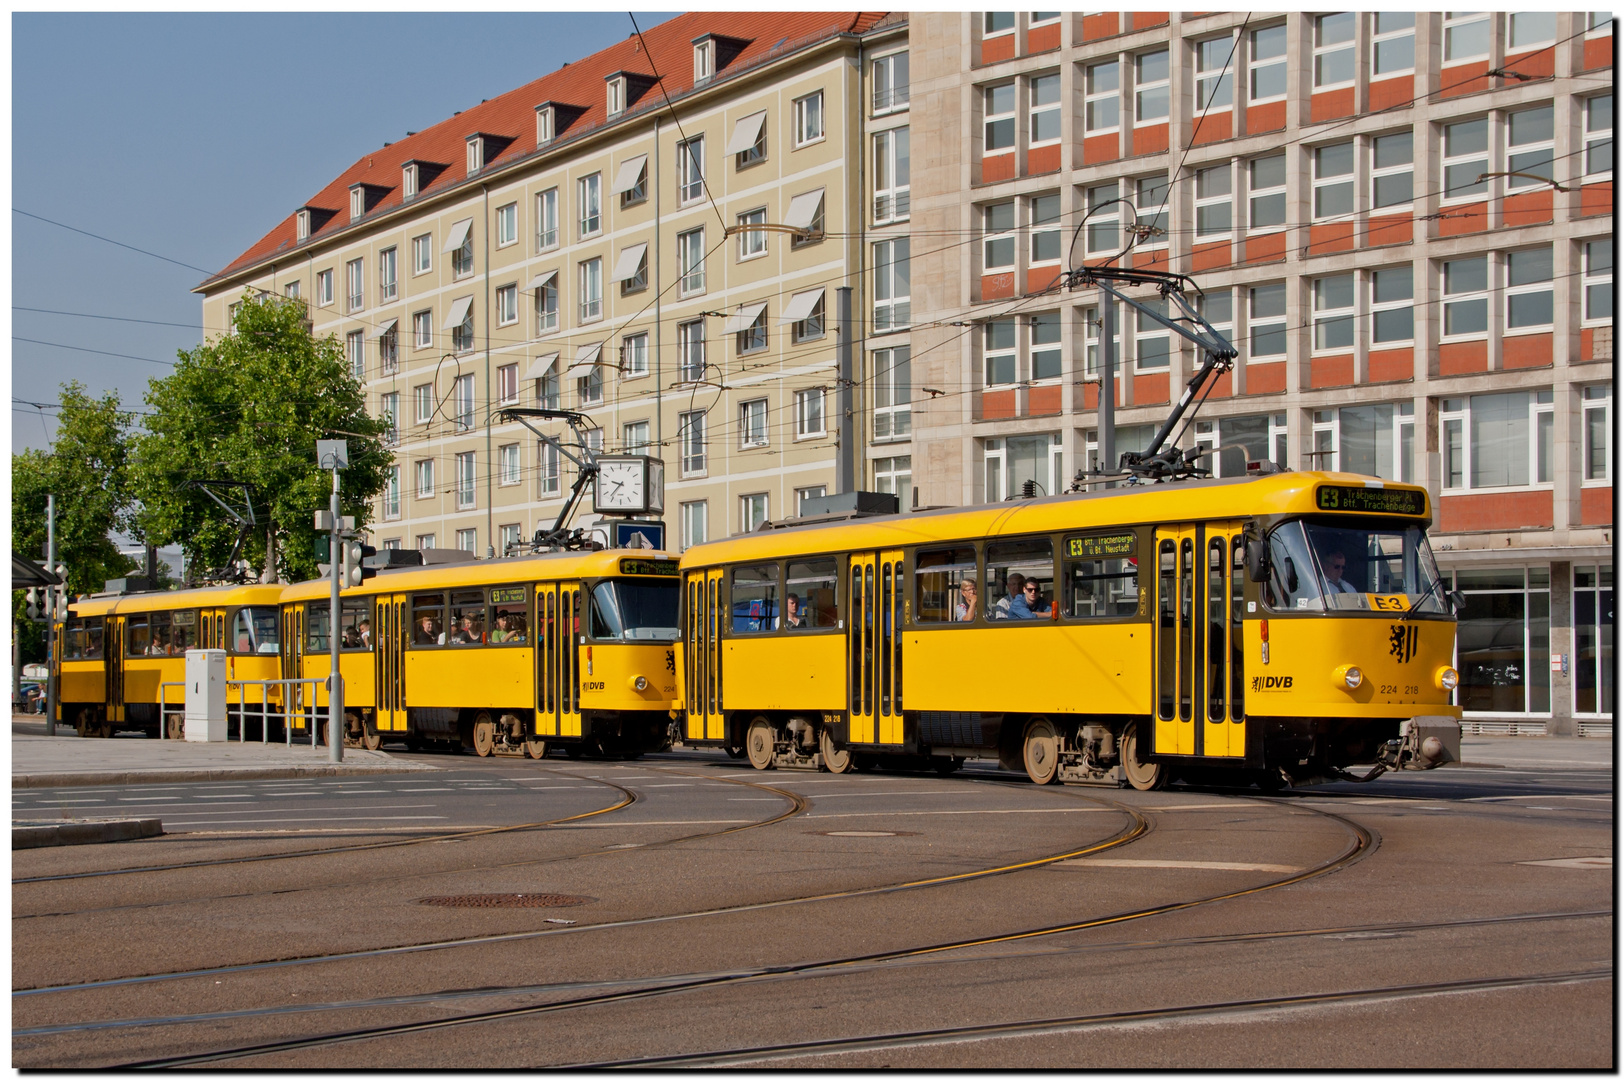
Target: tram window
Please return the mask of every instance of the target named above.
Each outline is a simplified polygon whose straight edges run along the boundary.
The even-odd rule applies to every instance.
[[[102,658],[103,620],[100,618],[86,618],[72,617],[65,628],[64,660],[93,660]]]
[[[1225,715],[1225,703],[1226,681],[1224,677],[1224,666],[1227,652],[1228,608],[1225,602],[1225,593],[1227,553],[1225,540],[1221,536],[1212,538],[1208,546],[1208,638],[1207,649],[1209,666],[1207,687],[1208,688],[1209,719],[1221,721]]]
[[[492,625],[488,640],[493,644],[527,644],[529,633],[527,619],[527,592],[523,586],[491,588],[489,596]]]
[[[485,595],[483,590],[453,591],[450,597],[450,614],[451,622],[448,626],[449,643],[453,645],[481,645],[486,639]]]
[[[1064,590],[1063,611],[1068,618],[1119,618],[1135,616],[1138,612],[1138,566],[1135,554],[1137,537],[1131,533],[1106,536],[1079,536],[1065,538]]]
[[[412,598],[413,644],[419,646],[431,646],[445,643],[444,605],[445,599],[442,593],[419,594]]]
[[[794,598],[801,627],[813,629],[837,627],[840,623],[837,599],[838,570],[836,560],[831,558],[787,563],[784,625],[786,629],[793,628],[788,621],[790,600]]]
[[[198,613],[194,611],[177,611],[172,613],[171,644],[171,655],[183,655],[187,650],[198,647]]]
[[[1327,607],[1344,610],[1367,610],[1370,606],[1369,595],[1386,596],[1403,594],[1417,611],[1444,612],[1436,567],[1425,535],[1419,526],[1392,528],[1364,528],[1338,523],[1334,525],[1306,523],[1307,538],[1318,560]]]
[[[340,642],[342,650],[371,650],[373,637],[371,623],[371,601],[364,598],[342,599],[340,614]]]
[[[1323,610],[1317,567],[1300,522],[1294,521],[1279,526],[1271,532],[1269,540],[1270,575],[1264,590],[1266,604],[1274,610]]]
[[[915,576],[914,621],[920,623],[974,622],[981,609],[981,598],[977,583],[977,554],[973,546],[919,550],[915,560]]]
[[[622,579],[601,581],[592,588],[591,631],[594,638],[607,640],[675,642],[680,636],[678,613],[680,586],[673,580]]]
[[[736,633],[761,633],[776,629],[778,621],[778,565],[771,563],[752,566],[737,567],[732,572],[732,589],[731,598],[732,630]]]
[[[127,655],[134,657],[147,655],[151,640],[149,621],[147,615],[135,615],[126,618],[125,637],[127,644]]]
[[[311,602],[307,605],[305,622],[306,634],[305,652],[309,655],[327,655],[330,650],[329,636],[330,606],[329,601]]]
[[[279,627],[278,608],[271,606],[240,607],[232,616],[229,640],[233,651],[240,654],[277,654],[279,650]]]
[[[169,656],[176,655],[171,636],[172,617],[170,612],[154,612],[149,616],[150,638],[146,651],[147,656]]]
[[[984,577],[984,616],[988,621],[1025,620],[1050,617],[1052,613],[1054,570],[1053,543],[1047,537],[987,544]]]

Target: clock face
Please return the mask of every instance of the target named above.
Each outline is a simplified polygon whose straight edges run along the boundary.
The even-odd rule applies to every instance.
[[[611,460],[601,461],[596,483],[595,508],[601,510],[642,511],[646,506],[645,468],[641,460]]]

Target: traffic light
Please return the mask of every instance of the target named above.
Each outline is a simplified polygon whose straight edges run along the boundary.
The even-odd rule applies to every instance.
[[[376,549],[357,540],[343,542],[341,554],[341,562],[343,569],[342,583],[344,587],[357,587],[366,579],[376,575],[376,570],[363,565],[363,560],[376,554]]]
[[[40,598],[40,588],[29,588],[26,592],[26,617],[32,621],[39,621],[41,617]]]

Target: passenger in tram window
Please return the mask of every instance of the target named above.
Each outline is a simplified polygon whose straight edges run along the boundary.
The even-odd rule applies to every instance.
[[[356,626],[356,634],[358,647],[365,649],[370,649],[372,645],[370,634],[370,624],[369,620],[364,619]]]
[[[419,621],[415,637],[415,642],[422,645],[445,644],[445,635],[439,631],[437,622],[432,616],[424,615]]]
[[[1023,584],[1021,594],[1010,598],[1009,617],[1018,620],[1031,620],[1050,613],[1050,605],[1043,598],[1039,583],[1032,579],[1026,579]]]
[[[498,612],[496,619],[496,628],[490,635],[490,643],[504,643],[510,641],[511,633],[509,625],[509,616],[504,612]]]
[[[458,627],[451,639],[452,644],[464,645],[481,643],[482,636],[471,616],[465,615],[460,619]]]
[[[1031,617],[1030,615],[1022,616],[1014,614],[1014,604],[1022,598],[1022,591],[1026,580],[1023,574],[1016,572],[1011,572],[1006,579],[1006,595],[998,601],[991,616],[995,619],[1022,618]]]
[[[954,609],[954,621],[971,622],[976,618],[978,603],[976,584],[972,580],[966,579],[960,582],[960,595]]]
[[[785,598],[785,614],[782,625],[786,629],[798,629],[803,628],[807,625],[805,620],[800,613],[800,601],[796,593],[786,593]]]

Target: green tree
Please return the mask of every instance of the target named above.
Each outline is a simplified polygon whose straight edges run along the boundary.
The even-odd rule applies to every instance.
[[[58,431],[48,451],[30,450],[12,456],[12,542],[14,551],[43,565],[47,530],[47,495],[55,494],[57,562],[66,566],[70,597],[102,590],[107,579],[126,575],[137,565],[119,552],[110,534],[129,530],[133,524],[129,464],[132,420],[114,391],[93,399],[77,381],[61,387]],[[26,660],[43,659],[43,633],[26,619],[24,591],[13,592],[13,624]]]
[[[141,504],[140,525],[149,542],[181,544],[191,565],[221,566],[227,557],[239,528],[211,498],[185,482],[196,479],[225,480],[250,484],[257,527],[240,554],[260,574],[271,559],[282,578],[296,580],[316,575],[312,511],[327,508],[332,476],[317,466],[316,439],[345,438],[349,444],[349,467],[342,476],[343,511],[365,524],[371,499],[383,490],[392,455],[381,442],[388,422],[366,414],[364,393],[345,361],[342,347],[335,337],[313,338],[301,302],[246,292],[230,332],[180,355],[174,374],[151,382],[145,398],[152,411],[136,444],[132,473]]]

